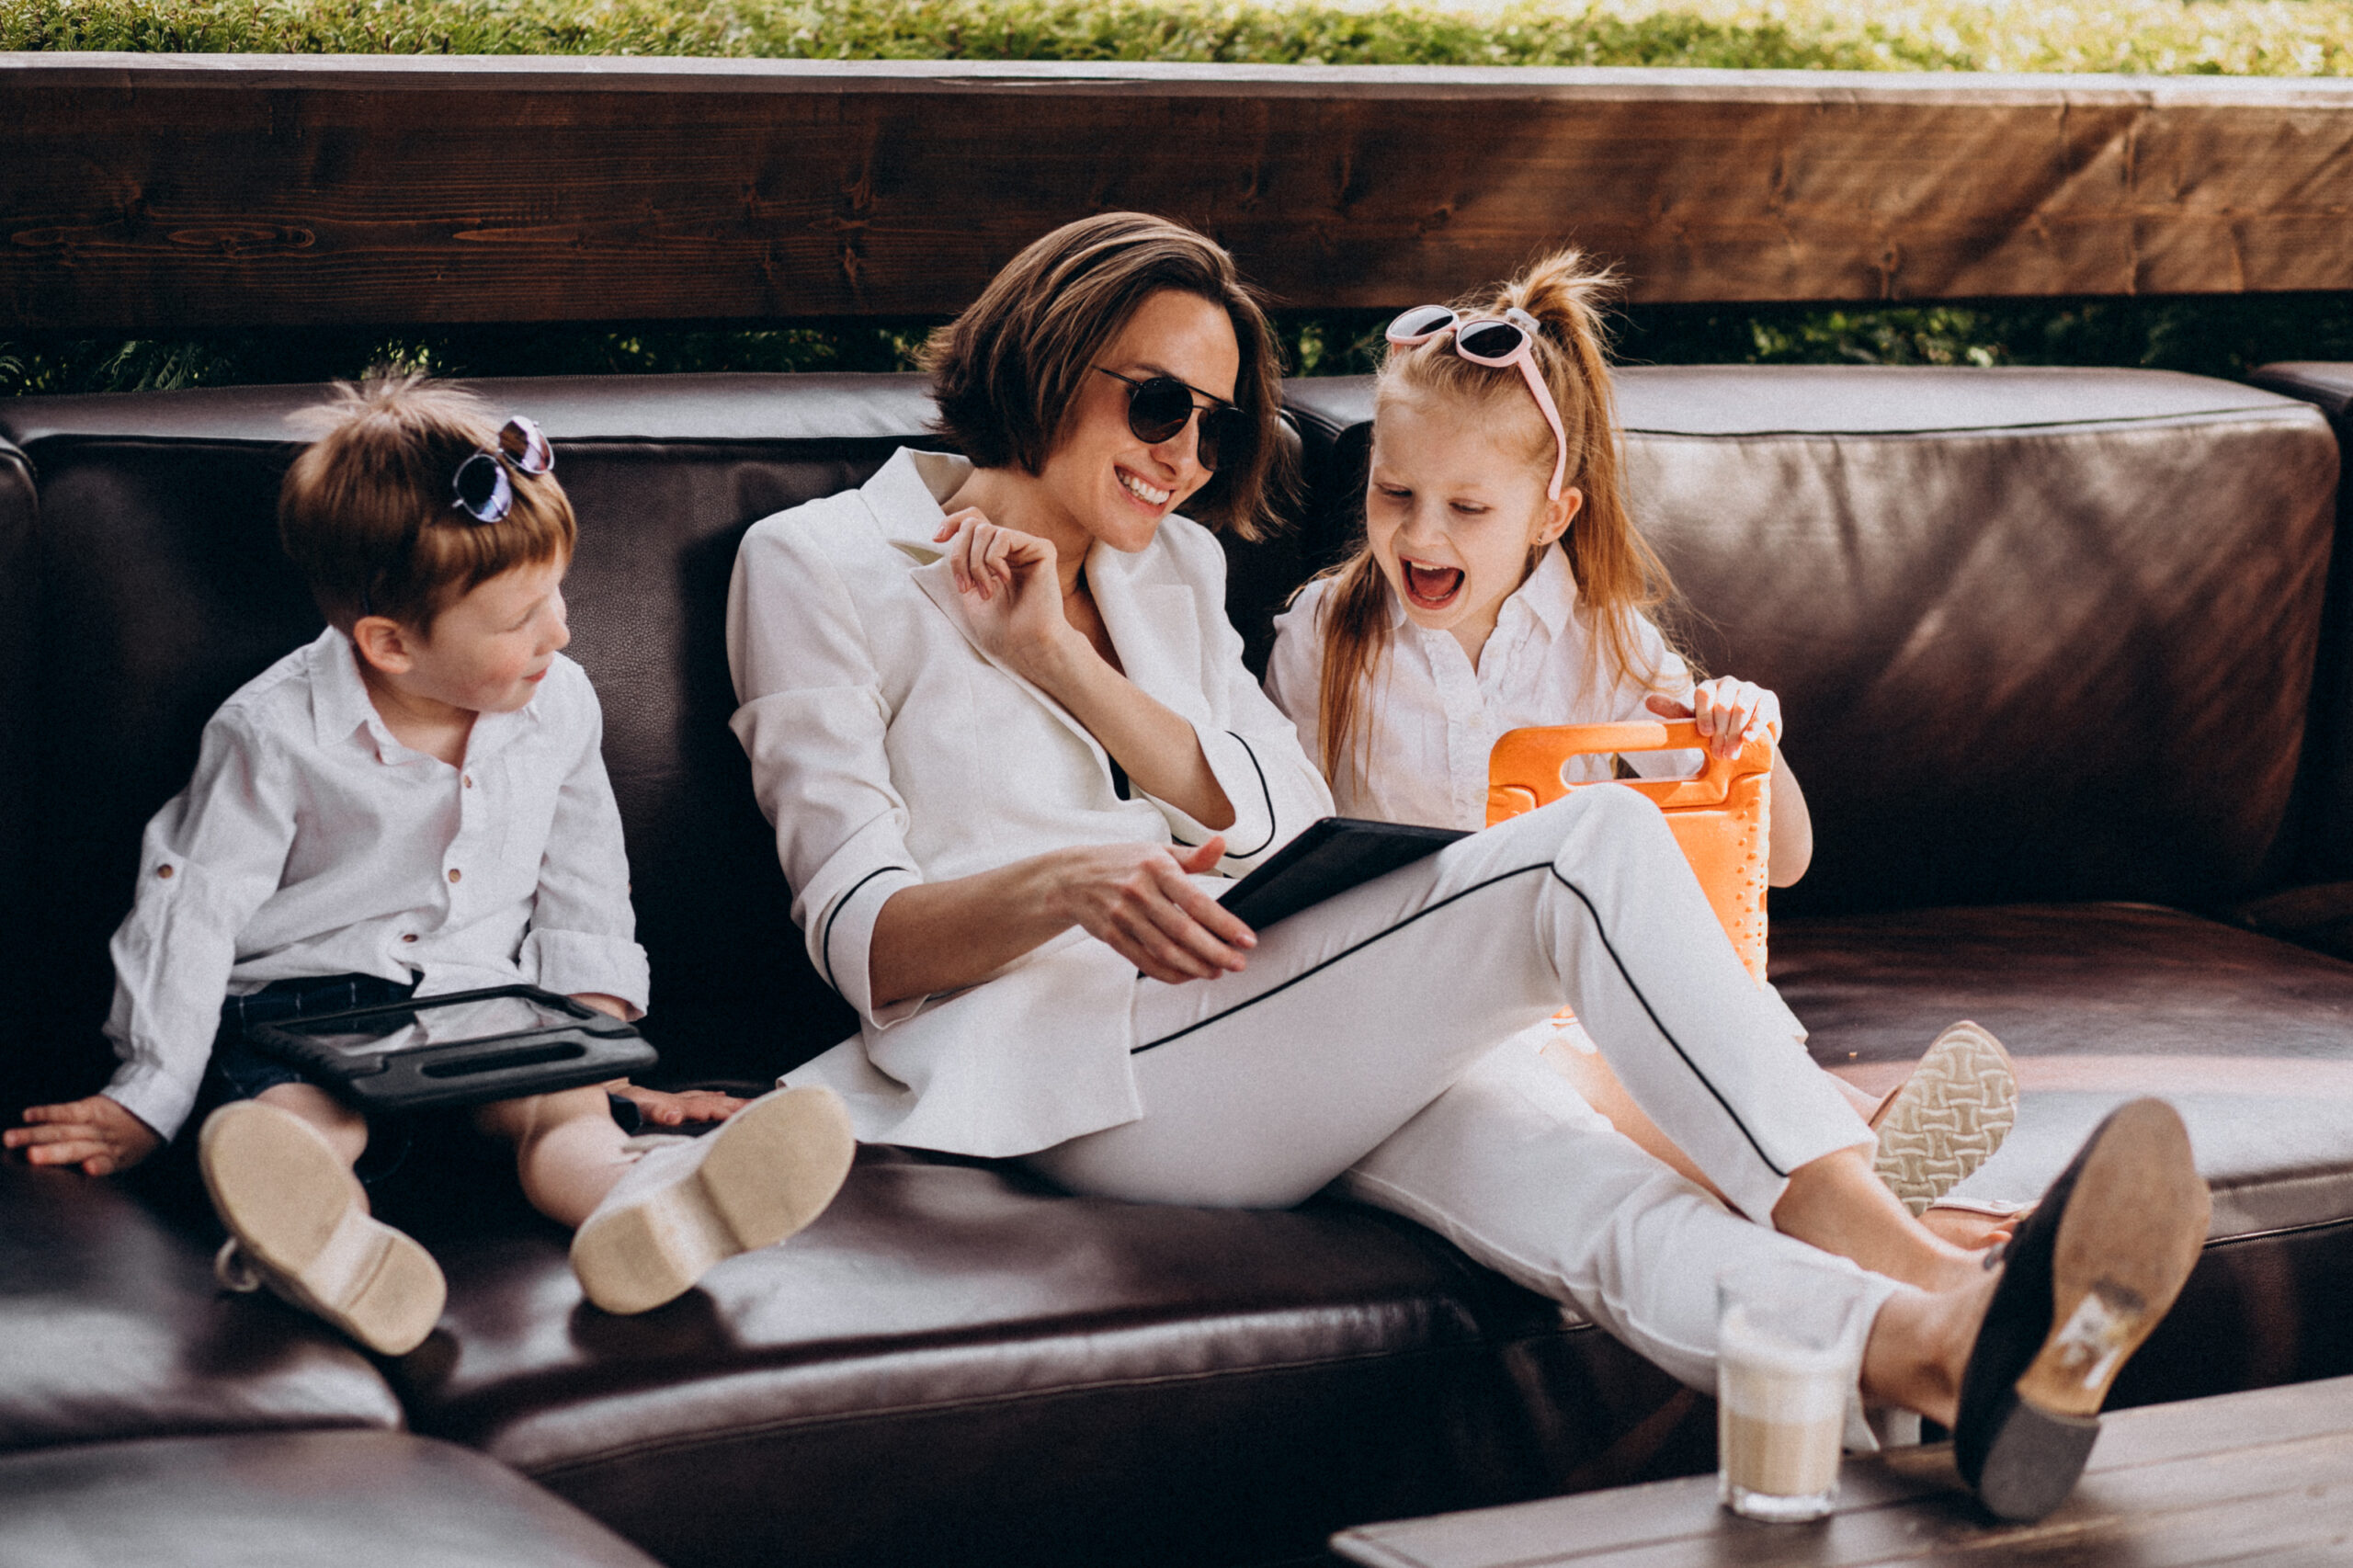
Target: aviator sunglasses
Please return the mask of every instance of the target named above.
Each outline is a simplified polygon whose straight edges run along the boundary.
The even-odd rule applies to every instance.
[[[1194,387],[1172,376],[1157,375],[1138,380],[1098,366],[1098,371],[1127,385],[1129,392],[1127,420],[1131,433],[1139,439],[1154,446],[1175,438],[1197,412]],[[1226,458],[1239,460],[1250,449],[1256,431],[1250,416],[1233,404],[1207,392],[1199,393],[1211,399],[1211,406],[1199,409],[1197,453],[1201,468],[1215,472]]]
[[[1385,334],[1388,343],[1410,348],[1452,331],[1455,351],[1464,359],[1489,369],[1518,368],[1556,439],[1556,462],[1547,494],[1548,500],[1559,500],[1565,473],[1566,440],[1558,408],[1534,362],[1534,340],[1542,329],[1533,316],[1515,307],[1499,317],[1464,316],[1447,305],[1424,305],[1406,311],[1392,321]]]
[[[506,468],[511,465],[519,473],[536,476],[552,472],[552,448],[536,422],[518,415],[510,418],[499,432],[497,448],[479,449],[460,462],[453,477],[453,508],[480,524],[494,524],[504,520],[511,511],[514,496]]]

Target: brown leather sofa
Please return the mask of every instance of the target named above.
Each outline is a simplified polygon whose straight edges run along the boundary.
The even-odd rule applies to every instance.
[[[173,1160],[119,1184],[0,1165],[0,1562],[388,1561],[451,1563],[1255,1563],[1313,1559],[1340,1526],[1611,1483],[1709,1462],[1707,1408],[1600,1335],[1392,1218],[1324,1200],[1279,1214],[1136,1207],[1074,1198],[994,1165],[870,1148],[831,1212],[788,1245],[729,1262],[670,1308],[619,1320],[582,1303],[557,1231],[523,1211],[480,1149],[446,1138],[392,1206],[443,1258],[452,1292],[440,1330],[413,1356],[376,1364],[282,1307],[211,1288],[209,1219]],[[1709,369],[1631,370],[1622,395],[1638,508],[1690,597],[1687,632],[1707,664],[1778,687],[1819,827],[1817,869],[1774,905],[1774,971],[1824,1062],[1882,1079],[1950,1018],[1975,1016],[2018,1053],[2028,1093],[2018,1134],[1974,1190],[2030,1197],[2104,1107],[2138,1091],[2175,1097],[2218,1189],[2212,1241],[2178,1312],[2128,1372],[2118,1399],[2143,1403],[2353,1370],[2353,965],[2226,921],[2234,909],[2329,911],[2353,810],[2344,592],[2328,593],[2345,368],[2282,367],[2268,391],[2156,372]],[[0,1106],[86,1092],[105,1077],[106,937],[128,903],[139,825],[184,779],[205,716],[317,623],[271,529],[295,388],[16,401],[0,416],[0,960],[17,1015],[0,1054]],[[488,394],[549,428],[585,531],[570,585],[577,655],[601,688],[668,1082],[767,1078],[847,1033],[849,1015],[809,971],[735,741],[719,623],[735,540],[753,519],[857,482],[928,422],[922,384],[905,378],[722,376],[490,383]],[[1279,598],[1345,542],[1370,395],[1361,381],[1291,384],[1308,492],[1298,528],[1233,554],[1232,610],[1258,654]]]

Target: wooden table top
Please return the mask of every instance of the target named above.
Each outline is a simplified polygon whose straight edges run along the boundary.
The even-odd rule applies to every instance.
[[[2075,1495],[2056,1513],[2031,1526],[1995,1523],[1962,1489],[1945,1443],[1847,1461],[1839,1507],[1830,1518],[1809,1525],[1770,1525],[1737,1518],[1717,1506],[1713,1474],[1352,1529],[1333,1538],[1339,1557],[1375,1568],[1546,1568],[1547,1564],[1629,1567],[1858,1568],[1880,1563],[2066,1564],[2068,1568],[2185,1568],[2202,1563],[2353,1563],[2353,1377],[2111,1413]]]

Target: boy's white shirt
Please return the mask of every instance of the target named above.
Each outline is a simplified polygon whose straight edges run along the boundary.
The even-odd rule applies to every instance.
[[[1486,825],[1489,757],[1496,739],[1514,727],[1656,720],[1644,702],[1654,692],[1688,699],[1693,685],[1687,666],[1646,618],[1634,617],[1637,654],[1658,674],[1653,685],[1622,674],[1605,679],[1572,571],[1562,551],[1547,548],[1528,579],[1506,600],[1475,669],[1453,634],[1415,625],[1392,594],[1391,642],[1358,723],[1373,722],[1359,768],[1345,767],[1332,786],[1340,815],[1476,830]],[[1334,581],[1320,577],[1305,586],[1278,620],[1265,689],[1294,723],[1312,757],[1323,757],[1319,716],[1323,645],[1315,617]],[[1645,777],[1665,777],[1697,772],[1702,756],[1689,750],[1629,754],[1628,764]],[[1593,756],[1573,763],[1570,777],[1598,780],[1610,777],[1608,757]]]
[[[137,901],[110,944],[118,984],[106,1030],[121,1062],[105,1092],[168,1139],[189,1115],[211,1050],[224,994],[250,994],[277,980],[350,972],[416,983],[421,995],[525,981],[562,994],[613,994],[641,1016],[648,999],[648,960],[636,940],[620,816],[601,757],[601,710],[585,671],[560,654],[524,709],[477,717],[461,768],[402,744],[376,713],[347,637],[331,628],[237,690],[206,725],[192,780],[149,823],[142,838]]]

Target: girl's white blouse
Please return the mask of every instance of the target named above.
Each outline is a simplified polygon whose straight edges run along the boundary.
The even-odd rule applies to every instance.
[[[1087,844],[1203,842],[1211,831],[1165,801],[1117,791],[1106,752],[1067,710],[983,652],[968,633],[958,593],[933,538],[972,467],[959,457],[901,450],[864,487],[799,506],[755,524],[739,551],[729,601],[726,642],[740,706],[732,726],[747,751],[813,963],[860,1014],[860,1033],[786,1077],[842,1092],[859,1138],[985,1156],[1024,1154],[1140,1115],[1131,1065],[1135,966],[1076,927],[964,991],[877,1008],[869,985],[869,949],[877,914],[892,893],[919,882],[969,876],[1054,848]],[[1288,722],[1250,677],[1224,608],[1224,551],[1208,529],[1171,516],[1144,550],[1128,556],[1097,542],[1086,562],[1086,581],[1129,679],[1191,722],[1235,815],[1221,869],[1238,876],[1330,809],[1329,793]]]
[[[1507,598],[1475,669],[1451,633],[1415,626],[1392,595],[1391,636],[1358,723],[1375,725],[1356,753],[1361,766],[1343,767],[1332,785],[1340,815],[1474,830],[1485,826],[1489,756],[1498,737],[1512,728],[1657,719],[1644,704],[1654,691],[1687,699],[1693,684],[1687,666],[1649,620],[1636,616],[1637,653],[1657,676],[1651,685],[1628,676],[1604,678],[1592,627],[1563,551],[1548,548],[1529,578]],[[1294,722],[1311,757],[1323,756],[1319,716],[1323,648],[1316,619],[1334,580],[1321,577],[1306,585],[1275,623],[1278,634],[1266,681],[1267,693]],[[1646,777],[1695,773],[1702,757],[1696,750],[1628,754],[1628,764]],[[1570,777],[1598,780],[1610,777],[1608,758],[1596,756],[1573,763]]]

